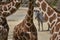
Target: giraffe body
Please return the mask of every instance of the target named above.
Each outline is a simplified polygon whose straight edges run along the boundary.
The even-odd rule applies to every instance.
[[[13,36],[13,40],[37,40],[37,30],[33,22],[33,13],[34,5],[33,7],[34,1],[35,0],[29,0],[29,8],[26,16],[24,20],[14,28]]]
[[[49,5],[45,0],[38,0],[36,1],[38,6],[39,6],[39,10],[40,8],[44,14],[45,19],[48,24],[48,25],[51,29],[50,34],[51,32],[51,36],[50,40],[60,40],[60,14],[58,13],[51,7]]]

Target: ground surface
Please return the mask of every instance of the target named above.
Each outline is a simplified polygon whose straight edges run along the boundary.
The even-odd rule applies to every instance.
[[[14,27],[21,22],[24,18],[27,12],[27,8],[21,8],[19,9],[12,15],[8,17],[7,18],[10,29],[9,34],[8,40],[12,40],[13,38],[12,39],[13,31]],[[50,35],[49,31],[45,31],[41,32],[42,31],[38,32],[38,40],[49,40],[50,39]],[[34,23],[38,31],[38,29],[37,20],[34,19]],[[44,23],[43,27],[44,25],[44,30],[47,30],[48,27],[46,23]]]

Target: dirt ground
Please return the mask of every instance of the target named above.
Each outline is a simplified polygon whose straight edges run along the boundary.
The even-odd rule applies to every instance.
[[[27,8],[19,8],[14,14],[9,16],[8,18],[7,16],[8,23],[10,28],[8,40],[12,40],[13,38],[12,39],[13,34],[13,30],[16,25],[18,24],[24,19],[27,12]],[[39,31],[41,32],[37,31],[38,35],[38,40],[49,40],[50,38],[50,32],[48,31]],[[44,30],[47,30],[48,28],[46,21],[43,26]],[[36,24],[38,24],[36,19],[34,18],[34,23],[38,31],[38,25]],[[35,17],[35,15],[33,16]],[[36,9],[37,9],[37,8],[36,7]]]

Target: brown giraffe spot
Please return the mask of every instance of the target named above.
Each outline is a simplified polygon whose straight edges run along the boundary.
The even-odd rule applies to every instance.
[[[9,11],[12,13],[16,11],[17,10],[13,8]]]
[[[4,11],[2,15],[5,17],[10,15],[10,13],[5,12]]]
[[[16,3],[15,6],[17,8],[21,7],[20,6],[19,7],[20,3]]]
[[[49,16],[53,14],[54,10],[52,10],[49,6],[48,8],[47,11],[48,9],[47,13]]]
[[[29,10],[28,13],[28,15],[32,16],[31,15],[31,10]]]
[[[59,30],[59,34],[60,36],[60,32]]]
[[[38,1],[37,6],[40,7],[40,3]]]
[[[52,34],[54,33],[54,28],[49,32]]]
[[[40,2],[44,0],[38,0]]]
[[[51,24],[51,27],[54,25],[55,21]]]
[[[55,31],[58,32],[59,31],[59,27],[60,26],[56,27]]]
[[[27,19],[27,21],[32,23],[33,21],[34,20],[29,17],[27,17],[26,21]]]
[[[11,6],[9,4],[8,6],[8,10],[10,10]]]
[[[48,17],[45,13],[44,19],[45,17],[45,21],[48,21]]]
[[[56,19],[58,20],[57,23],[60,22],[60,18]]]
[[[52,39],[52,40],[56,40],[55,39],[57,35],[58,34],[53,34]]]
[[[2,10],[2,6],[0,6],[0,12],[4,11]]]
[[[56,28],[55,31],[58,32],[60,28],[60,22],[57,26],[56,24]]]
[[[28,18],[25,20],[30,21],[30,17],[26,17]]]
[[[53,16],[49,18],[50,23],[54,20],[56,19],[56,14],[53,15]]]
[[[46,6],[47,6],[45,2],[44,1],[41,5],[43,11],[46,11]]]
[[[60,17],[60,13],[58,13],[57,16]]]
[[[5,5],[4,7],[4,11],[7,11],[7,7]]]
[[[0,16],[1,14],[3,12],[0,12]]]
[[[29,23],[25,23],[29,26],[32,24]]]

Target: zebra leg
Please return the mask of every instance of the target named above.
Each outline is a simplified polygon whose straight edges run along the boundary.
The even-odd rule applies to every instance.
[[[48,30],[47,31],[51,30],[50,29],[50,25],[48,23]]]
[[[43,22],[41,20],[41,24],[42,30],[43,32]]]
[[[38,31],[40,31],[40,21],[38,19],[38,28],[39,26]]]

